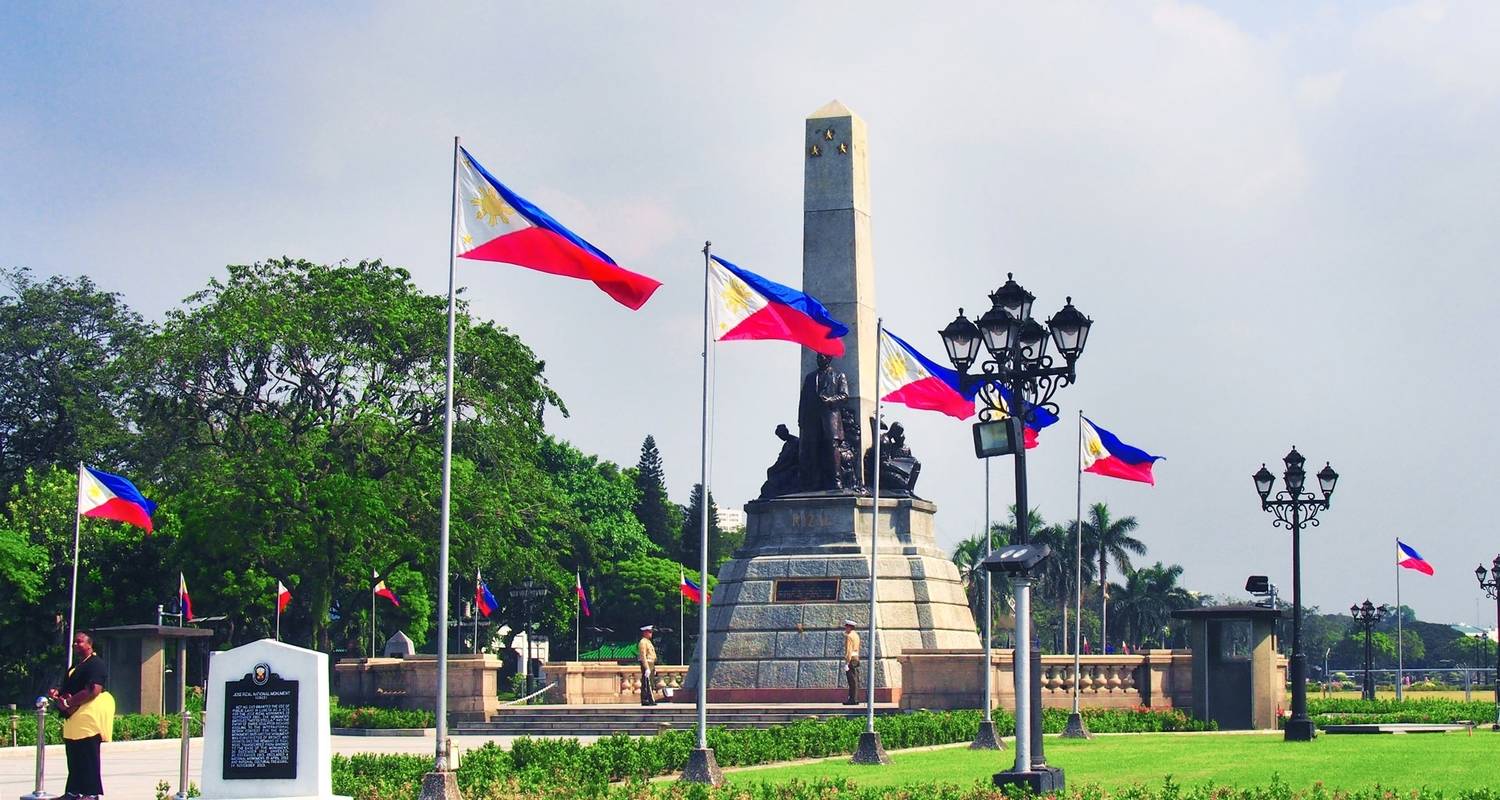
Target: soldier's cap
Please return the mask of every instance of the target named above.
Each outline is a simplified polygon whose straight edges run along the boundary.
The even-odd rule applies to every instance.
[[[847,627],[857,627],[857,623],[849,619],[845,619],[842,624]]]
[[[645,632],[649,632],[654,631],[654,625],[649,624],[640,627],[640,631]]]

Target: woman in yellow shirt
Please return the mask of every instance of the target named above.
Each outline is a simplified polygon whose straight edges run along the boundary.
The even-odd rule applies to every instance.
[[[104,689],[109,676],[102,660],[94,651],[91,636],[80,631],[73,640],[75,662],[60,691],[55,688],[48,692],[64,717],[63,735],[68,766],[68,779],[63,800],[95,800],[103,793],[100,756],[101,742],[111,741],[115,704],[113,697]]]

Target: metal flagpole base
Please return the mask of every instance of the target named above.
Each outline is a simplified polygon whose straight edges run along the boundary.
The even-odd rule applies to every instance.
[[[865,765],[889,765],[892,761],[882,746],[878,732],[865,732],[860,734],[858,745],[850,763]]]
[[[968,749],[975,750],[1004,750],[1005,746],[1002,739],[997,733],[993,720],[980,721],[979,731]]]
[[[1054,767],[1041,767],[1021,772],[1011,770],[994,774],[993,783],[998,787],[1013,785],[1024,785],[1034,794],[1062,791],[1065,787],[1064,774],[1062,769]]]
[[[682,774],[681,780],[690,783],[697,783],[717,787],[725,785],[723,774],[716,760],[713,749],[709,748],[695,748],[690,755],[689,761]]]
[[[1076,712],[1072,712],[1069,716],[1062,738],[1071,739],[1092,739],[1093,735],[1087,728],[1080,713]]]
[[[456,775],[453,771],[427,772],[423,777],[419,800],[463,800],[456,782]]]
[[[1312,720],[1306,717],[1299,719],[1290,719],[1286,724],[1284,735],[1284,741],[1312,741],[1316,735],[1316,726]]]

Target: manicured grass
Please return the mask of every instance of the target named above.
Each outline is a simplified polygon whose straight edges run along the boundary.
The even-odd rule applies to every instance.
[[[1464,690],[1454,690],[1415,691],[1409,690],[1404,693],[1406,701],[1417,701],[1429,699],[1466,700]],[[1468,699],[1478,701],[1493,699],[1493,687],[1473,688]],[[1352,691],[1335,691],[1328,694],[1329,698],[1357,700],[1361,699],[1361,693],[1357,690]],[[1395,693],[1393,689],[1379,689],[1376,694],[1378,700],[1395,700]],[[1309,688],[1308,698],[1323,697],[1323,693]]]
[[[1214,785],[1237,787],[1264,786],[1276,774],[1293,789],[1305,789],[1320,781],[1330,789],[1390,788],[1407,791],[1424,787],[1447,790],[1493,786],[1500,781],[1500,734],[1480,728],[1473,733],[1386,735],[1322,735],[1313,743],[1285,743],[1279,734],[1136,734],[1105,736],[1083,742],[1047,736],[1046,753],[1049,764],[1065,768],[1069,788],[1095,785],[1112,791],[1136,785],[1159,786],[1167,775],[1181,786]],[[971,751],[961,746],[957,748],[893,754],[893,764],[884,768],[852,766],[843,758],[795,766],[738,771],[728,774],[731,785],[784,782],[791,779],[844,778],[866,786],[894,786],[920,782],[942,782],[966,785],[985,780],[1013,764],[1014,751]]]

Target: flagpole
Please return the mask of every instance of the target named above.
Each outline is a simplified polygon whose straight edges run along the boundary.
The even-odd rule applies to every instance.
[[[376,603],[375,584],[372,582],[371,595],[371,645],[370,658],[374,658],[376,654],[376,639],[377,635],[376,616],[377,612]],[[378,574],[372,570],[372,579],[378,578]]]
[[[702,382],[700,469],[700,571],[702,592],[708,589],[708,522],[710,489],[708,483],[708,454],[710,427],[709,408],[710,344],[710,306],[711,242],[706,240],[702,251],[704,258]],[[723,777],[707,741],[708,630],[706,613],[699,613],[699,666],[696,701],[697,731],[696,746],[682,775],[684,781],[718,786],[723,784]]]
[[[874,475],[872,481],[870,572],[869,580],[868,663],[867,669],[866,730],[860,739],[853,761],[860,764],[887,764],[891,762],[882,747],[874,726],[875,681],[877,652],[877,559],[880,506],[881,448],[880,424],[882,401],[877,381],[874,428]],[[882,364],[883,330],[883,318],[877,318],[875,365]]]
[[[476,566],[476,594],[473,615],[473,622],[474,638],[473,640],[474,654],[479,654],[479,619],[480,615],[479,600],[481,592],[482,580],[481,572]]]
[[[1398,561],[1395,567],[1396,583],[1396,608],[1398,639],[1398,666],[1395,684],[1395,695],[1398,702],[1404,699],[1403,685],[1404,659],[1402,613],[1401,608],[1400,587],[1401,568]],[[1398,553],[1400,549],[1399,536],[1396,540],[1398,544]]]
[[[437,625],[438,637],[437,658],[435,772],[448,772],[447,748],[448,728],[447,712],[448,662],[447,624],[449,592],[449,553],[453,416],[454,368],[456,306],[455,276],[456,218],[458,200],[457,169],[460,152],[460,138],[455,135],[454,139],[450,188],[449,275],[447,321],[448,325],[444,417],[444,441],[441,480]]]
[[[68,639],[65,645],[67,669],[71,670],[73,663],[73,649],[72,645],[75,635],[76,601],[78,578],[78,566],[80,555],[80,543],[81,513],[75,503],[75,528],[73,540],[72,584],[70,591],[70,601]],[[78,475],[81,492],[82,475],[84,466],[81,460],[78,464],[79,470]]]
[[[681,590],[682,586],[680,584],[678,593],[679,597],[679,636],[680,644],[679,663],[686,664],[685,657],[685,641],[687,633],[685,627],[685,595]],[[685,584],[685,576],[680,567],[680,578]]]
[[[276,606],[275,629],[275,640],[280,642],[280,626],[281,612],[280,589],[281,585],[278,580],[277,595],[274,602]]]
[[[1075,552],[1075,615],[1073,651],[1072,707],[1063,736],[1067,738],[1092,738],[1082,719],[1080,707],[1082,619],[1081,612],[1082,551],[1081,528],[1081,493],[1083,466],[1082,462],[1083,444],[1083,416],[1080,408],[1078,412],[1078,459],[1075,465],[1076,479],[1074,548]]]
[[[575,569],[575,660],[581,661],[581,596],[579,590],[581,587],[581,573]]]

